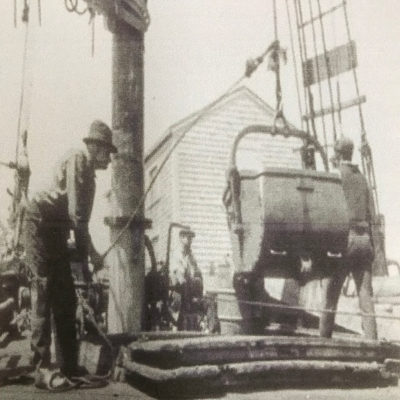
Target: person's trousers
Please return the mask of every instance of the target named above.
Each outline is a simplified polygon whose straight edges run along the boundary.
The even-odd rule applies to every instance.
[[[51,344],[51,320],[53,316],[55,329],[61,356],[60,365],[61,372],[68,376],[73,375],[77,368],[78,348],[75,323],[76,307],[76,298],[69,260],[67,244],[67,236],[68,232],[65,228],[65,223],[62,219],[50,222],[44,220],[42,213],[36,203],[31,203],[26,210],[24,225],[26,263],[32,273],[31,291],[32,311],[32,316],[31,320],[32,328],[31,346],[34,353],[33,362],[36,368],[49,368],[51,364],[50,348]]]
[[[360,232],[356,230],[350,230],[347,251],[342,264],[332,265],[331,273],[321,279],[322,287],[322,301],[321,308],[328,311],[322,313],[320,320],[320,335],[323,337],[331,337],[333,331],[335,318],[335,313],[343,284],[348,274],[352,273],[356,288],[359,300],[360,313],[367,314],[362,316],[362,326],[365,338],[377,340],[377,324],[374,316],[375,310],[373,300],[372,277],[372,270],[373,250],[368,232]]]

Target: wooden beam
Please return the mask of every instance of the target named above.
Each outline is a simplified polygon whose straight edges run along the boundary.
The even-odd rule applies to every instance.
[[[186,339],[140,342],[135,342],[129,345],[131,359],[144,364],[156,366],[160,368],[177,368],[183,366],[195,366],[215,363],[220,364],[253,361],[294,360],[292,359],[333,361],[352,362],[382,362],[388,358],[400,359],[400,346],[389,343],[383,345],[379,342],[367,341],[360,339],[339,338],[329,339],[317,337],[297,337],[226,335]]]
[[[141,32],[145,32],[149,25],[150,21],[147,9],[146,0],[85,0],[88,6],[89,7],[99,13],[104,15],[109,21],[122,21],[126,23],[131,27]]]
[[[366,95],[365,97],[364,95],[357,98],[344,102],[339,106],[340,105],[334,105],[334,108],[330,107],[324,108],[315,112],[312,114],[305,115],[301,118],[305,121],[309,120],[313,118],[317,118],[322,116],[336,112],[338,112],[351,107],[359,105],[366,102]]]
[[[112,215],[109,217],[111,237],[111,243],[116,243],[108,255],[110,268],[109,281],[110,281],[108,313],[108,327],[110,333],[123,333],[140,331],[143,319],[144,299],[144,233],[145,225],[143,205],[144,179],[143,144],[144,140],[143,127],[144,79],[143,55],[144,51],[144,34],[123,21],[119,19],[113,28],[113,60],[112,77],[113,81],[112,96],[112,116],[113,142],[119,151],[114,156],[112,162],[112,193],[110,197]],[[121,235],[121,221],[129,222],[133,213],[137,213],[131,224]]]
[[[338,46],[328,51],[327,52],[305,60],[302,65],[304,86],[307,87],[327,79],[348,71],[357,67],[357,62],[356,45],[354,41],[351,41],[343,45]]]

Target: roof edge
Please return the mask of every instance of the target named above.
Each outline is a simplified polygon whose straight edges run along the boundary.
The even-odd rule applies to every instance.
[[[193,112],[187,116],[179,120],[170,126],[164,134],[156,142],[145,156],[144,161],[146,163],[153,157],[156,152],[162,148],[164,144],[168,142],[172,137],[174,133],[178,131],[195,119],[198,115],[206,111],[212,102],[198,110]],[[272,115],[276,112],[269,104],[253,91],[245,85],[242,85],[230,92],[222,96],[212,109],[213,111],[232,99],[235,96],[239,93],[244,93],[253,100],[261,108]]]
[[[148,162],[154,155],[157,151],[158,151],[172,138],[173,134],[172,130],[169,128],[161,137],[151,148],[149,152],[145,155],[144,159],[144,163]]]

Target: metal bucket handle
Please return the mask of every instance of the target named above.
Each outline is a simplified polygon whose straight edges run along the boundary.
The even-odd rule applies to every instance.
[[[236,137],[231,151],[230,160],[230,169],[236,169],[236,156],[238,145],[241,139],[245,136],[249,134],[256,133],[269,134],[273,136],[278,135],[286,137],[296,137],[303,140],[306,145],[312,144],[315,148],[320,154],[324,165],[325,171],[329,172],[328,160],[327,156],[323,148],[316,138],[314,138],[306,132],[292,128],[286,126],[282,128],[272,125],[273,126],[261,125],[252,125],[243,129]]]
[[[261,125],[252,125],[245,128],[238,134],[234,141],[230,156],[230,165],[227,174],[227,186],[223,195],[223,202],[227,211],[231,205],[230,215],[228,215],[228,224],[238,236],[239,241],[240,253],[242,253],[243,247],[243,224],[241,211],[240,190],[241,179],[236,164],[236,155],[239,142],[245,136],[249,134],[256,133],[269,134],[273,136],[278,135],[286,137],[296,137],[303,140],[305,146],[312,145],[320,154],[324,165],[325,171],[329,171],[327,155],[318,141],[306,132],[296,129],[292,129],[286,125],[283,127],[277,127],[275,123],[273,126]]]

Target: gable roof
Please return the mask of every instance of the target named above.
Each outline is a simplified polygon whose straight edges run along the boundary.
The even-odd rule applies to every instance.
[[[155,154],[175,135],[173,134],[183,129],[197,120],[195,119],[204,112],[206,112],[212,103],[211,103],[206,106],[171,125],[145,156],[145,163],[149,161],[152,157]],[[247,87],[245,86],[240,86],[240,87],[228,93],[221,98],[209,111],[214,111],[222,107],[241,96],[245,96],[265,112],[273,117],[275,113],[274,109],[261,98]]]

